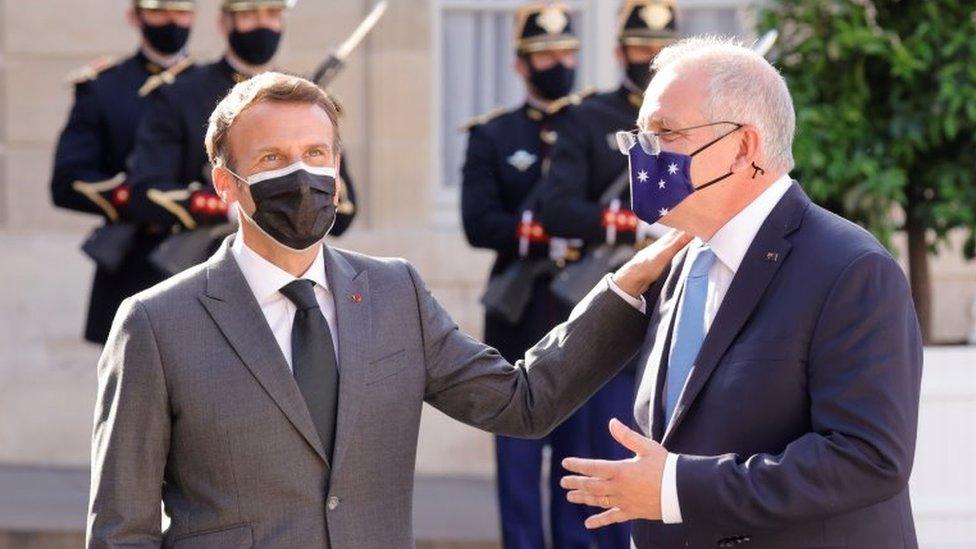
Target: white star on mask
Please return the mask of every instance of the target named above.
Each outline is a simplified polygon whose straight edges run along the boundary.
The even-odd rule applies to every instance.
[[[649,178],[648,172],[641,170],[638,175],[638,179],[641,183],[646,182]]]
[[[658,183],[660,189],[665,189],[666,185],[666,183],[664,179],[661,179]]]
[[[666,208],[663,208],[659,211],[659,215],[662,217],[668,214],[669,212],[670,211]]]
[[[668,172],[671,176],[672,175],[676,174],[678,171],[678,167],[675,163],[671,163],[668,168]]]

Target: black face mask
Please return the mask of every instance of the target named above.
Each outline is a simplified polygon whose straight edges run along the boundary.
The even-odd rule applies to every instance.
[[[649,85],[653,75],[651,71],[650,63],[634,63],[628,62],[626,69],[626,78],[642,93]]]
[[[336,216],[334,201],[336,191],[335,168],[314,167],[298,162],[281,169],[255,174],[246,180],[236,176],[247,183],[256,208],[253,216],[247,216],[261,231],[281,245],[294,251],[304,251],[321,241],[333,226]]]
[[[266,64],[273,58],[277,51],[281,36],[280,32],[262,27],[251,31],[245,32],[234,30],[229,34],[229,45],[235,54],[246,63],[257,66]]]
[[[530,82],[535,89],[544,99],[553,100],[563,97],[569,94],[572,89],[575,78],[575,69],[564,66],[562,63],[558,63],[553,67],[543,71],[538,71],[534,69],[528,59],[526,59],[530,72]]]
[[[165,55],[172,55],[181,51],[186,44],[190,34],[190,28],[171,23],[160,26],[151,26],[143,23],[141,28],[143,36],[152,48]]]

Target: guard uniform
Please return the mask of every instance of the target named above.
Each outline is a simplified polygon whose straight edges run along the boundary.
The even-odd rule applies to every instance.
[[[501,109],[477,118],[467,125],[468,142],[462,180],[462,221],[470,245],[495,251],[497,255],[489,277],[501,277],[518,262],[547,262],[550,256],[550,239],[533,215],[538,215],[536,202],[532,197],[549,163],[550,152],[561,137],[560,128],[565,121],[569,105],[580,100],[578,96],[545,103],[531,99],[516,109]],[[576,413],[543,440],[528,440],[496,436],[497,482],[504,548],[544,548],[547,537],[559,548],[590,548],[592,535],[582,526],[588,512],[585,507],[568,503],[559,485],[562,469],[560,463],[564,457],[587,455],[584,418]],[[554,327],[566,319],[572,308],[556,299],[547,289],[553,277],[549,272],[523,282],[532,288],[526,307],[517,320],[486,311],[484,341],[511,362],[521,359],[526,351]],[[578,39],[573,36],[568,12],[564,6],[533,4],[521,8],[516,15],[517,52],[578,48]],[[548,501],[543,503],[543,447],[551,447]],[[544,520],[543,508],[550,509],[549,521]],[[543,531],[546,523],[552,524],[549,532]]]
[[[614,206],[601,202],[602,195],[622,176],[628,174],[628,160],[618,149],[615,135],[620,130],[634,130],[643,98],[643,88],[635,85],[626,75],[617,89],[588,97],[570,110],[567,130],[563,131],[552,153],[552,165],[544,183],[541,212],[542,222],[549,232],[556,236],[582,239],[588,244],[587,253],[606,242],[611,232],[617,243],[636,243],[638,222],[630,209],[629,187],[625,187]],[[636,388],[635,371],[633,365],[619,374],[587,402],[581,410],[587,417],[588,435],[593,457],[614,460],[631,458],[632,454],[612,438],[608,430],[609,420],[615,417],[628,423],[633,416],[632,405]],[[664,46],[678,38],[675,23],[675,5],[667,0],[626,0],[622,6],[618,23],[618,45]],[[630,548],[629,524],[618,524],[596,530],[597,543],[600,548]]]
[[[216,195],[212,185],[211,168],[205,147],[205,137],[210,116],[216,106],[236,84],[251,77],[234,68],[230,60],[225,57],[215,62],[202,66],[187,77],[155,94],[138,135],[132,163],[132,200],[130,208],[132,214],[142,221],[187,229],[227,223],[227,207]],[[339,169],[343,192],[335,224],[330,234],[338,237],[348,228],[356,213],[354,186],[346,168],[347,162],[343,162]],[[284,8],[289,4],[282,0],[224,0],[223,10],[231,12],[263,7]]]
[[[127,224],[132,221],[129,215],[129,159],[134,145],[136,130],[147,108],[150,96],[164,86],[193,72],[192,61],[184,56],[169,68],[156,64],[140,51],[130,57],[119,60],[103,58],[73,73],[68,79],[75,89],[75,98],[67,123],[60,136],[55,153],[51,191],[54,204],[59,207],[101,216],[107,225]],[[99,265],[96,269],[90,297],[84,336],[87,341],[104,344],[117,309],[124,299],[160,281],[162,276],[147,260],[148,255],[165,235],[165,227],[142,223],[133,227],[127,250],[120,251],[121,264],[110,267]],[[153,0],[152,9],[193,9],[193,1],[166,2]]]

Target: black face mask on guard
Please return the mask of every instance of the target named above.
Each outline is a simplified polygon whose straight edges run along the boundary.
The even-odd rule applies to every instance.
[[[190,33],[190,28],[181,26],[174,23],[158,26],[151,26],[142,21],[141,30],[143,36],[150,46],[157,51],[165,55],[172,55],[181,51],[187,43]]]
[[[246,63],[256,66],[267,64],[276,55],[281,36],[279,31],[262,27],[246,32],[241,32],[235,29],[230,34],[228,38],[230,49],[242,60]]]
[[[571,68],[559,63],[548,69],[540,71],[534,68],[527,57],[524,59],[529,68],[530,75],[529,80],[532,85],[542,98],[548,100],[554,100],[568,95],[572,89],[575,79],[575,68]]]

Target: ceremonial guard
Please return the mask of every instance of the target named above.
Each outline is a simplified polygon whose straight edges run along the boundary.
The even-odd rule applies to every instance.
[[[155,94],[152,104],[138,135],[132,169],[133,192],[131,211],[143,221],[177,227],[184,235],[198,229],[226,227],[229,232],[227,208],[214,192],[204,144],[207,124],[213,109],[235,84],[269,69],[276,53],[285,27],[285,12],[293,2],[283,0],[223,0],[219,26],[226,37],[227,48],[221,59],[196,70],[189,76]],[[355,214],[355,193],[344,162],[340,174],[340,208],[331,235],[337,236],[346,230]],[[158,254],[153,258],[159,266],[171,273],[180,269],[160,262]],[[219,235],[202,237],[205,245],[221,242]],[[189,253],[197,257],[191,263],[205,259],[211,250],[204,249],[202,253]]]
[[[569,95],[574,83],[579,42],[573,32],[570,14],[566,5],[532,2],[516,12],[516,69],[527,89],[526,103],[514,109],[500,109],[475,119],[465,127],[469,136],[462,183],[462,220],[467,240],[475,247],[494,250],[497,254],[483,302],[486,307],[484,340],[507,359],[516,360],[544,334],[567,318],[571,308],[553,297],[547,289],[555,273],[577,254],[572,242],[550,238],[539,218],[539,182],[548,168],[551,151],[561,137],[560,129],[570,105],[581,98]],[[560,492],[561,458],[582,453],[589,455],[580,414],[575,414],[544,440],[526,440],[496,436],[498,495],[505,548],[545,548],[545,539],[551,539],[555,548],[590,548],[592,538],[583,525],[586,509],[567,502]],[[543,502],[543,446],[551,447],[548,501]],[[543,519],[543,509],[550,510],[549,520]],[[546,523],[551,525],[550,533],[543,530]]]
[[[616,140],[616,132],[635,128],[644,92],[651,79],[650,64],[660,49],[678,39],[674,1],[668,0],[624,0],[619,15],[616,57],[621,67],[621,84],[617,89],[585,98],[581,104],[570,109],[567,124],[552,152],[552,166],[543,182],[541,220],[548,233],[557,237],[583,240],[586,244],[585,257],[558,274],[550,290],[565,303],[573,305],[603,276],[629,259],[637,248],[659,234],[658,227],[641,223],[630,210],[628,159],[620,154]],[[634,369],[629,367],[595,395],[580,411],[586,415],[591,453],[601,459],[625,459],[626,450],[613,440],[608,431],[609,420],[614,417],[625,421],[632,416],[631,406],[635,389]],[[596,530],[598,547],[629,547],[629,528],[626,523]]]
[[[74,105],[57,144],[51,186],[55,206],[101,216],[105,223],[88,238],[82,248],[97,264],[90,298],[84,337],[93,343],[104,343],[117,309],[122,300],[160,281],[163,276],[148,262],[148,255],[165,236],[165,227],[150,223],[137,223],[130,215],[129,206],[131,175],[129,162],[138,126],[148,105],[149,97],[194,71],[185,49],[194,19],[195,2],[191,0],[134,0],[129,13],[130,24],[140,29],[142,37],[140,47],[134,55],[123,59],[102,58],[73,73],[68,79],[75,89]]]

